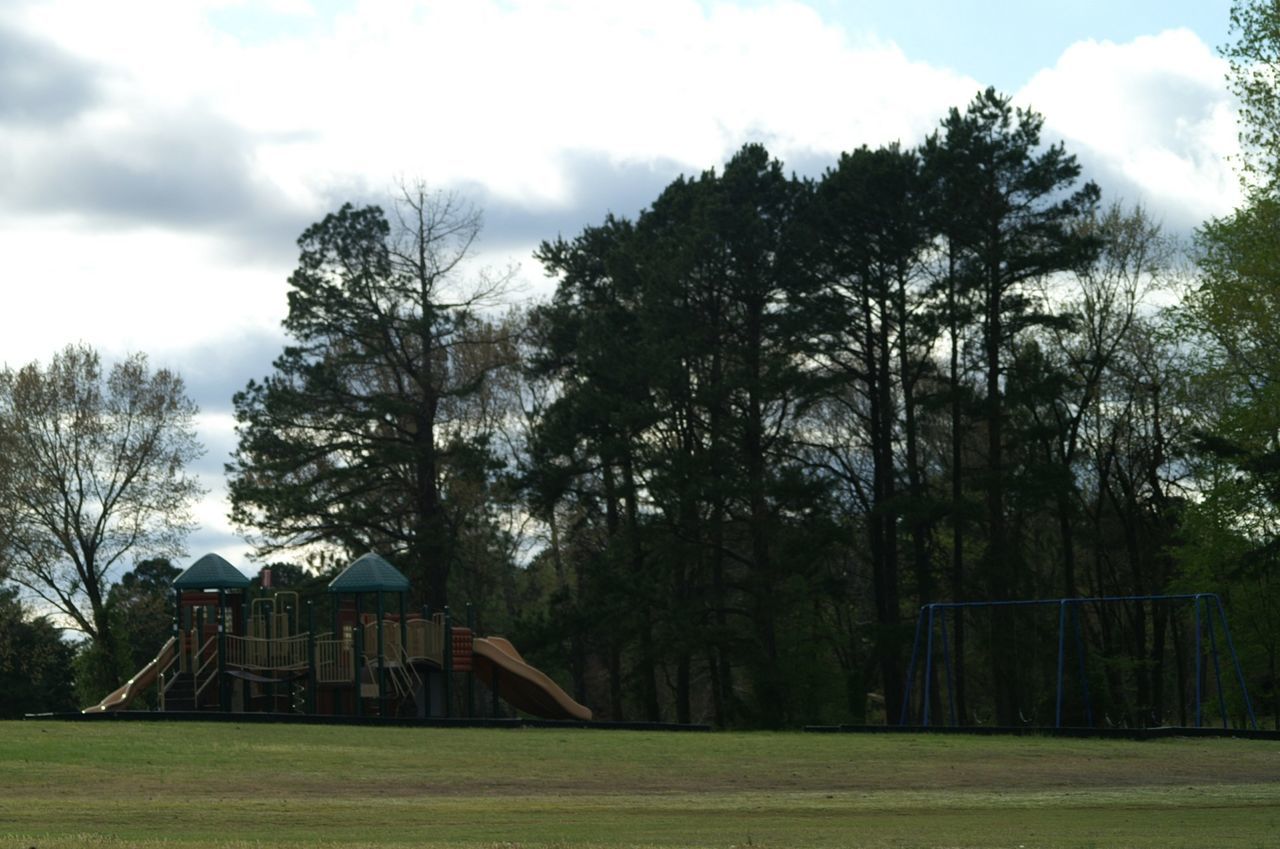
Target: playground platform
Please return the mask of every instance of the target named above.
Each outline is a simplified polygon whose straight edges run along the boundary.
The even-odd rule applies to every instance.
[[[281,590],[253,597],[249,579],[216,554],[203,556],[174,580],[174,631],[155,656],[124,684],[81,712],[86,716],[126,716],[139,696],[153,691],[159,713],[174,717],[225,714],[237,717],[310,717],[455,722],[459,705],[465,705],[466,720],[475,718],[475,682],[482,684],[491,696],[490,718],[517,712],[553,721],[590,722],[594,716],[545,673],[528,662],[510,641],[497,635],[479,636],[470,617],[466,625],[455,625],[448,610],[407,609],[408,579],[387,561],[371,553],[356,559],[330,582],[323,598],[328,615],[320,616],[313,599],[303,603],[295,591]],[[466,691],[454,693],[458,682]],[[327,618],[328,629],[318,627]]]

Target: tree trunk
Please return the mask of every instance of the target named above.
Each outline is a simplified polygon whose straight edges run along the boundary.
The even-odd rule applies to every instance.
[[[897,540],[893,446],[894,417],[890,376],[892,353],[889,343],[889,318],[885,294],[882,290],[877,305],[867,304],[868,374],[874,376],[869,384],[873,467],[873,505],[871,518],[874,530],[872,539],[877,615],[880,634],[879,651],[887,716],[895,716],[900,712],[903,682],[900,658],[900,623],[897,552]],[[874,314],[878,307],[879,321],[875,323]]]
[[[678,723],[687,724],[691,723],[691,654],[686,650],[681,650],[677,658],[676,691],[676,715]]]
[[[626,515],[626,533],[631,586],[646,588],[633,600],[638,604],[640,616],[640,634],[641,652],[638,667],[641,700],[647,719],[652,722],[662,721],[657,684],[657,663],[654,649],[651,594],[644,564],[644,554],[638,524],[638,509],[635,478],[630,450],[622,454],[624,483],[624,500]]]
[[[106,673],[103,680],[113,690],[122,684],[118,649],[115,632],[110,621],[110,614],[106,607],[101,590],[101,585],[96,581],[92,581],[86,588],[92,610],[94,630],[92,636],[95,646],[101,651]],[[86,560],[86,570],[90,575],[94,574],[92,560]]]
[[[758,660],[756,680],[761,721],[767,727],[780,727],[785,713],[785,695],[781,677],[776,630],[777,602],[769,540],[771,519],[766,498],[766,479],[761,377],[762,367],[763,302],[753,298],[747,305],[745,367],[747,383],[747,406],[744,423],[743,458],[747,475],[747,494],[750,523],[749,533],[755,589],[754,610],[761,655]]]
[[[950,398],[952,552],[951,569],[952,600],[958,602],[967,601],[966,593],[964,551],[965,534],[963,510],[963,464],[962,397],[959,356],[960,351],[957,279],[954,251],[950,251],[949,260],[947,303],[950,345],[948,374]],[[965,622],[962,610],[957,610],[954,623],[955,695],[958,721],[962,725],[967,724],[966,680],[965,669]]]
[[[1164,681],[1166,633],[1169,625],[1168,604],[1157,604],[1153,605],[1152,615],[1153,625],[1153,642],[1150,658],[1152,673],[1152,703],[1153,721],[1155,725],[1164,725],[1165,691]]]
[[[1057,495],[1057,508],[1062,549],[1062,564],[1063,568],[1062,587],[1064,597],[1073,597],[1077,596],[1076,585],[1076,559],[1074,541],[1074,531],[1071,513],[1070,494],[1060,491]]]
[[[610,718],[616,721],[624,720],[622,673],[622,656],[620,644],[616,639],[611,639],[608,648],[610,695]]]
[[[585,582],[584,569],[575,567],[574,598],[574,621],[570,639],[571,670],[575,698],[581,705],[588,702],[586,677],[587,665],[586,635],[583,628],[583,618],[581,610],[585,597]],[[567,589],[568,583],[566,578],[555,507],[553,505],[549,513],[549,523],[553,561],[557,575],[557,584],[561,587]]]
[[[1019,598],[1020,588],[1007,550],[1004,495],[1003,435],[1004,404],[1001,383],[1001,346],[1004,340],[1002,305],[1002,281],[1000,277],[998,251],[993,251],[994,255],[987,258],[988,275],[985,308],[984,339],[987,443],[986,502],[988,533],[986,563],[988,599]],[[1006,637],[1012,627],[1014,619],[1010,610],[995,610],[992,617],[993,626],[1005,633],[993,635],[993,661],[997,722],[1010,727],[1018,721],[1017,669],[1014,648]],[[993,241],[998,242],[999,234],[992,234]]]
[[[601,468],[604,493],[606,525],[608,543],[604,556],[608,571],[607,580],[612,581],[616,580],[617,545],[620,539],[620,529],[621,521],[619,515],[617,489],[612,458],[608,453],[601,451]],[[612,720],[623,719],[623,684],[622,661],[623,632],[619,629],[606,628],[608,649],[608,663],[610,694],[610,711]]]
[[[711,650],[711,661],[714,668],[713,689],[717,726],[724,727],[737,717],[736,700],[733,682],[733,666],[730,652],[727,607],[728,601],[725,583],[723,545],[725,515],[723,502],[718,499],[711,516],[711,571],[713,616],[715,624],[715,633]]]
[[[905,276],[900,276],[897,297],[899,364],[904,420],[906,454],[905,458],[910,501],[909,518],[912,543],[912,556],[920,605],[930,604],[934,599],[933,577],[928,548],[929,524],[922,517],[925,488],[919,455],[914,376],[909,347],[908,318],[906,307],[908,294],[905,285]]]

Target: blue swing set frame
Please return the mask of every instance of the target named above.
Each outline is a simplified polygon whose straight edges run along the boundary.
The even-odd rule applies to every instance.
[[[1229,728],[1218,642],[1213,620],[1215,613],[1224,636],[1250,725],[1256,731],[1258,726],[1222,602],[1216,593],[1081,597],[1049,599],[931,603],[920,607],[898,725],[905,727],[911,718],[911,697],[915,688],[915,673],[920,654],[922,635],[925,630],[925,664],[921,705],[921,727],[932,727],[932,685],[934,674],[934,636],[940,625],[950,725],[959,726],[955,694],[953,659],[947,619],[947,612],[971,609],[1059,606],[1056,696],[1054,728],[1062,728],[1067,619],[1071,618],[1087,727],[1094,727],[1085,664],[1085,650],[1080,628],[1079,607],[1088,604],[1163,602],[1192,602],[1194,606],[1195,634],[1195,728],[1203,728],[1204,680],[1207,670],[1204,657],[1204,632],[1206,624],[1223,729]]]

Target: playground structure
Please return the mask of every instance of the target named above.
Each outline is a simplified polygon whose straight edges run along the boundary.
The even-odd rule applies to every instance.
[[[369,553],[353,561],[327,588],[331,603],[330,630],[318,631],[315,604],[300,605],[297,593],[286,590],[250,599],[250,580],[218,555],[203,556],[174,580],[175,629],[156,656],[126,683],[83,713],[125,710],[144,692],[155,686],[160,711],[264,712],[338,716],[448,718],[455,714],[455,672],[467,675],[467,710],[474,710],[473,680],[478,679],[490,689],[495,715],[501,700],[516,709],[544,719],[591,720],[591,711],[571,698],[543,672],[529,665],[510,642],[500,637],[477,637],[472,626],[454,626],[449,611],[406,610],[407,578],[381,557]],[[387,597],[394,599],[395,611],[388,611]]]
[[[1229,728],[1233,710],[1240,718],[1239,727],[1259,728],[1221,599],[1214,593],[1190,594],[1115,596],[1023,600],[935,603],[920,607],[898,724],[902,726],[960,725],[956,682],[957,646],[956,635],[960,618],[968,611],[999,612],[1017,629],[1013,615],[1020,611],[1057,608],[1056,651],[1052,728],[1093,728],[1099,725],[1090,694],[1089,654],[1082,634],[1081,611],[1139,605],[1192,606],[1193,634],[1188,635],[1191,679],[1183,688],[1192,705],[1193,723],[1188,723],[1184,712],[1181,727],[1205,727],[1205,708],[1210,666],[1213,672],[1218,714],[1223,729]],[[1070,725],[1064,718],[1069,653],[1074,655],[1076,670],[1072,671],[1079,691],[1080,722]],[[1235,689],[1224,678],[1218,632],[1228,652]],[[1178,654],[1178,631],[1167,611],[1161,627],[1173,632],[1173,653]],[[1017,646],[1017,630],[1003,634],[1004,641]],[[1161,651],[1165,649],[1163,633],[1155,640]],[[1227,692],[1239,700],[1229,708]],[[945,713],[941,724],[936,721],[935,713]]]

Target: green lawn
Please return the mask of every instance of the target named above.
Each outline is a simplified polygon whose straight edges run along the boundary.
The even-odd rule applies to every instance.
[[[1119,741],[771,733],[676,734],[602,731],[373,728],[212,724],[0,722],[0,847],[352,847],[491,846],[946,847],[1185,847],[1258,849],[1280,845],[1280,742],[1218,740]]]

